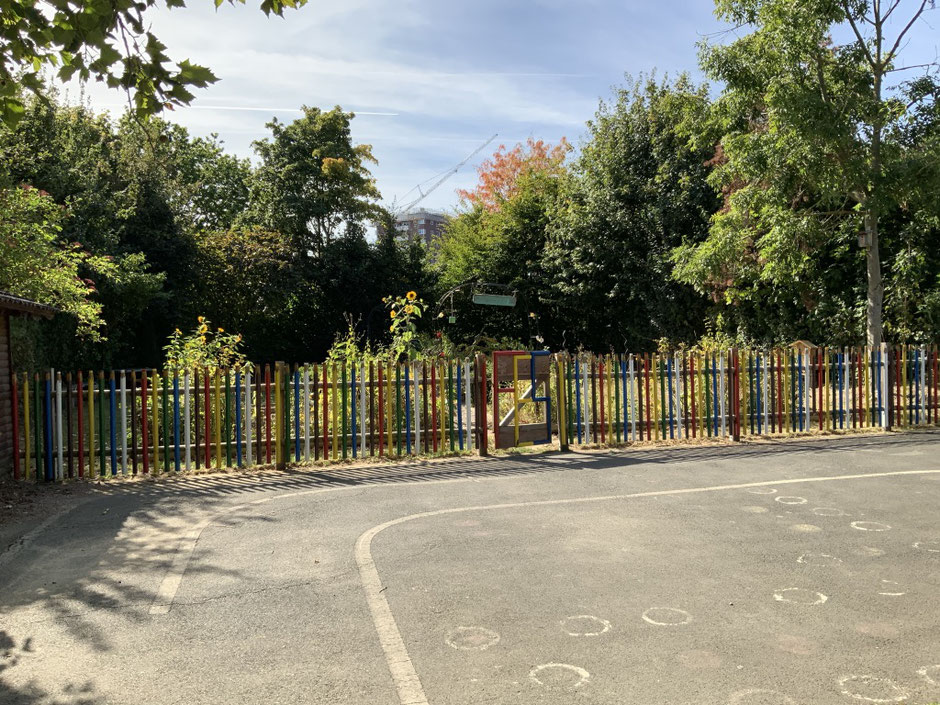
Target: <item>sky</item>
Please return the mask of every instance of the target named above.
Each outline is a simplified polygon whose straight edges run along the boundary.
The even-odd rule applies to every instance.
[[[283,18],[263,16],[256,1],[214,8],[207,0],[192,0],[189,8],[154,10],[147,16],[174,60],[186,59],[210,67],[221,80],[199,91],[192,106],[164,114],[198,136],[217,133],[228,151],[251,158],[251,142],[269,135],[265,125],[274,115],[284,122],[298,117],[301,104],[329,110],[336,105],[356,113],[351,132],[356,142],[371,144],[379,164],[372,169],[386,205],[407,203],[417,197],[416,184],[427,184],[458,164],[496,133],[499,137],[419,204],[423,207],[452,211],[459,203],[455,190],[474,186],[477,166],[501,144],[511,146],[532,137],[556,143],[563,135],[577,146],[600,100],[611,96],[627,74],[691,72],[698,80],[696,41],[726,28],[714,16],[711,0],[412,0],[312,0],[300,10],[286,10]],[[94,108],[120,112],[126,96],[93,83],[83,90]]]

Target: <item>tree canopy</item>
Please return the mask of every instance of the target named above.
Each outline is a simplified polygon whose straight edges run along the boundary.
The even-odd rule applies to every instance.
[[[869,345],[882,342],[884,284],[882,250],[893,259],[906,237],[896,226],[910,213],[910,197],[926,185],[935,193],[940,186],[936,142],[923,131],[925,116],[932,115],[940,86],[930,66],[906,67],[902,56],[907,36],[929,5],[927,0],[912,3],[848,0],[816,0],[794,3],[784,0],[718,0],[717,15],[749,32],[727,44],[704,42],[701,47],[703,69],[725,86],[711,113],[712,127],[720,136],[720,150],[711,182],[725,193],[725,206],[714,218],[707,241],[678,251],[678,278],[733,303],[761,295],[766,284],[778,291],[777,304],[802,304],[807,313],[831,303],[831,275],[867,283],[863,310],[854,295],[842,297],[841,312],[826,316],[844,336],[865,328]],[[835,39],[840,27],[849,29],[846,40]],[[896,90],[889,90],[889,76],[900,82]],[[858,240],[864,249],[851,252]],[[707,130],[698,137],[712,139]]]
[[[89,0],[79,3],[50,0],[5,0],[0,5],[3,20],[0,24],[0,123],[13,124],[23,117],[26,107],[20,88],[42,95],[42,72],[50,68],[62,82],[76,77],[83,81],[95,80],[126,92],[137,117],[148,117],[174,105],[188,105],[194,97],[191,89],[205,87],[218,80],[210,69],[184,60],[174,63],[166,53],[167,47],[148,28],[144,13],[155,7],[185,8],[185,0]],[[307,0],[261,0],[260,9],[267,15],[282,15],[285,8],[301,7]],[[216,7],[221,6],[225,0],[214,0]]]
[[[217,135],[198,137],[157,115],[141,121],[139,112],[113,118],[82,105],[65,105],[54,92],[18,78],[1,94],[17,118],[0,121],[0,286],[70,312],[45,326],[26,324],[20,329],[39,353],[26,364],[66,366],[158,366],[173,330],[193,330],[200,315],[242,339],[250,360],[312,360],[365,340],[375,345],[389,342],[387,299],[413,290],[429,307],[415,323],[415,338],[449,350],[480,343],[560,349],[641,350],[721,342],[768,345],[799,339],[834,345],[937,341],[940,336],[940,108],[936,66],[905,66],[906,40],[930,3],[868,0],[717,0],[717,13],[735,29],[700,44],[701,67],[719,89],[696,83],[689,76],[629,78],[602,101],[574,148],[564,138],[554,145],[537,138],[501,147],[479,166],[477,186],[459,192],[461,203],[441,238],[427,246],[399,235],[373,178],[374,150],[353,140],[354,113],[306,106],[296,121],[270,121],[252,160],[230,154]],[[488,282],[518,294],[516,308],[476,307],[467,293]],[[150,5],[116,10],[89,42],[114,41],[106,27]],[[14,0],[13,23],[0,31],[0,49],[22,28],[23,0]],[[146,113],[169,84],[156,79],[139,90]],[[60,41],[41,37],[38,72]],[[24,71],[23,55],[4,55],[6,71]],[[50,9],[36,23],[64,21]],[[131,70],[113,63],[114,76]]]

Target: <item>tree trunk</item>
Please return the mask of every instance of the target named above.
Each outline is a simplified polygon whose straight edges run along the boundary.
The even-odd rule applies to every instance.
[[[867,259],[867,283],[868,287],[867,302],[867,344],[872,347],[880,346],[882,339],[882,312],[884,291],[881,270],[879,247],[879,232],[877,215],[870,213],[865,217],[865,228],[869,244],[866,251]]]

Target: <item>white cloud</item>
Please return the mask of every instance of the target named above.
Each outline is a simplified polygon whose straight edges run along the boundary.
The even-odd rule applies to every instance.
[[[481,0],[477,6],[450,7],[433,0],[313,0],[298,11],[286,10],[284,18],[266,18],[256,7],[224,4],[216,12],[209,3],[194,3],[186,9],[153,11],[148,18],[173,59],[187,59],[211,67],[221,81],[198,94],[193,106],[165,114],[200,136],[216,131],[231,151],[250,157],[252,141],[268,135],[265,125],[274,115],[289,121],[303,104],[328,109],[336,105],[357,112],[352,137],[372,144],[380,165],[373,171],[387,200],[457,163],[495,131],[501,134],[497,143],[514,144],[530,135],[555,141],[563,135],[575,140],[597,107],[597,98],[631,66],[623,62],[635,39],[613,45],[581,30],[587,23],[599,32],[639,10],[603,0],[590,0],[589,7],[553,0],[538,0],[535,6],[492,0]],[[453,188],[473,186],[476,166],[488,154],[481,154],[423,204],[443,208],[456,204]],[[123,96],[92,83],[85,90],[93,105],[112,108],[123,104]],[[677,40],[640,31],[638,41],[675,45]],[[531,25],[514,27],[507,42],[506,24],[532,20]],[[692,39],[682,39],[693,55]]]

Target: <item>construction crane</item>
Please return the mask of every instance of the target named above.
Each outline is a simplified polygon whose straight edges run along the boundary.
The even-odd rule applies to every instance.
[[[498,137],[498,133],[493,135],[463,160],[452,168],[448,170],[429,187],[426,191],[421,189],[421,184],[417,185],[404,195],[406,197],[417,189],[420,196],[404,206],[398,207],[393,203],[391,210],[394,216],[407,212],[417,205],[463,167],[468,162],[490,144]]]

